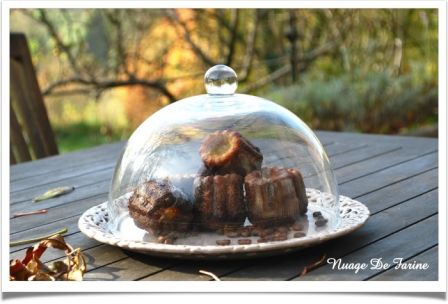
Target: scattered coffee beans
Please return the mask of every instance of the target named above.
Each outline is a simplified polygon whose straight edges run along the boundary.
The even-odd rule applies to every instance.
[[[295,223],[292,227],[292,230],[296,231],[300,231],[303,230],[303,225],[299,223]]]
[[[243,245],[248,245],[252,243],[251,239],[239,239],[238,242],[238,244]]]
[[[300,238],[305,236],[306,234],[303,232],[298,232],[294,233],[293,237],[296,238]]]
[[[315,222],[315,224],[318,228],[319,227],[326,225],[326,224],[328,221],[328,220],[322,217],[318,218]]]
[[[319,211],[316,211],[315,213],[314,211],[312,215],[314,218],[322,216],[321,212]]]
[[[230,245],[231,241],[232,240],[227,239],[224,239],[220,240],[216,240],[216,244],[222,246]]]

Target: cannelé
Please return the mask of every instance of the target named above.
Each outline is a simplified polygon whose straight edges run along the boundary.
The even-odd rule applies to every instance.
[[[225,130],[223,131],[217,131],[208,135],[202,142],[199,152],[205,166],[201,171],[200,175],[204,176],[209,175],[222,175],[232,173],[238,174],[244,177],[247,174],[255,170],[260,170],[263,158],[259,148],[255,146],[241,135],[240,133],[229,130]]]
[[[142,184],[136,188],[129,200],[129,212],[137,227],[153,233],[155,235],[165,235],[174,232],[186,232],[190,229],[193,216],[193,207],[191,203],[187,198],[185,194],[175,187],[166,179],[164,180],[151,180]]]
[[[232,173],[232,174],[204,176],[198,176],[195,180],[194,186],[195,202],[195,220],[201,228],[209,230],[217,230],[226,227],[238,227],[243,225],[246,217],[246,210],[244,200],[243,179],[240,175]]]
[[[300,172],[294,169],[278,168],[274,167],[272,168],[265,168],[249,173],[245,178],[245,187],[248,217],[252,224],[258,226],[267,226],[279,224],[289,224],[294,222],[298,216],[305,214],[307,211],[308,200],[306,194],[305,186]]]

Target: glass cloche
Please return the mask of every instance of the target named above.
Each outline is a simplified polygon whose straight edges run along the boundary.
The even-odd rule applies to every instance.
[[[118,160],[111,185],[108,204],[109,230],[119,238],[167,244],[213,246],[243,245],[267,242],[275,242],[317,234],[337,227],[340,221],[337,184],[326,153],[313,131],[298,117],[278,104],[259,97],[235,93],[237,88],[237,75],[230,67],[218,65],[209,69],[205,75],[205,86],[207,94],[186,98],[165,107],[149,117],[135,130]]]

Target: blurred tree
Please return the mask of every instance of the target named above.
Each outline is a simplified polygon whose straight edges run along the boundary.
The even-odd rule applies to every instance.
[[[32,51],[39,68],[39,77],[45,96],[66,96],[70,94],[92,94],[97,100],[107,91],[113,89],[124,100],[129,114],[137,117],[135,125],[151,112],[166,104],[187,96],[203,92],[202,78],[205,70],[215,64],[222,63],[234,67],[239,76],[240,92],[262,94],[292,85],[306,92],[311,88],[318,90],[316,83],[335,90],[338,77],[344,84],[344,90],[332,92],[341,99],[331,106],[343,108],[344,96],[359,96],[365,98],[357,105],[361,108],[378,109],[377,114],[387,107],[380,90],[395,92],[387,97],[394,101],[407,90],[400,83],[398,91],[390,89],[399,78],[415,88],[415,96],[403,100],[418,103],[437,90],[438,25],[437,10],[423,9],[289,9],[84,9],[80,10],[62,9],[21,9],[12,11],[12,28],[21,29],[20,24],[27,22]],[[357,129],[373,132],[388,131],[395,132],[401,127],[384,127],[383,123],[373,123],[369,128],[364,126]],[[337,109],[333,111],[335,123],[316,124],[317,128],[341,127],[337,113],[346,113]],[[308,105],[314,93],[310,92],[301,101],[298,96],[290,108],[300,108],[299,104]],[[432,101],[428,112],[431,117],[437,112]],[[407,117],[420,117],[411,106]],[[382,85],[375,85],[376,77],[387,81]],[[366,124],[381,118],[366,118]],[[357,107],[353,105],[352,111],[356,113]],[[358,85],[345,85],[351,82]],[[28,19],[22,21],[24,14]]]

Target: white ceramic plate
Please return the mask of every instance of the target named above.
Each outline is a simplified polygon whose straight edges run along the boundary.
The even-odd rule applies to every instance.
[[[350,233],[361,227],[367,220],[370,214],[368,208],[361,203],[344,196],[339,196],[340,218],[331,225],[321,228],[317,228],[312,225],[307,225],[306,236],[299,238],[293,238],[291,231],[287,240],[262,243],[256,243],[256,237],[252,237],[252,244],[246,245],[237,245],[237,239],[232,239],[231,245],[225,246],[214,245],[216,240],[226,238],[222,235],[211,233],[202,233],[198,236],[178,241],[174,244],[161,244],[154,241],[148,234],[137,228],[130,234],[115,234],[110,231],[108,226],[109,216],[107,210],[107,202],[93,207],[84,212],[77,223],[81,231],[87,236],[100,242],[120,247],[127,250],[158,256],[192,259],[221,259],[244,258],[285,253],[307,247],[313,246],[337,237]],[[307,194],[310,200],[320,195],[319,190],[307,189]],[[312,210],[308,214],[309,219],[304,219],[308,222],[312,221]],[[135,226],[129,224],[130,218],[124,220],[123,225]]]

